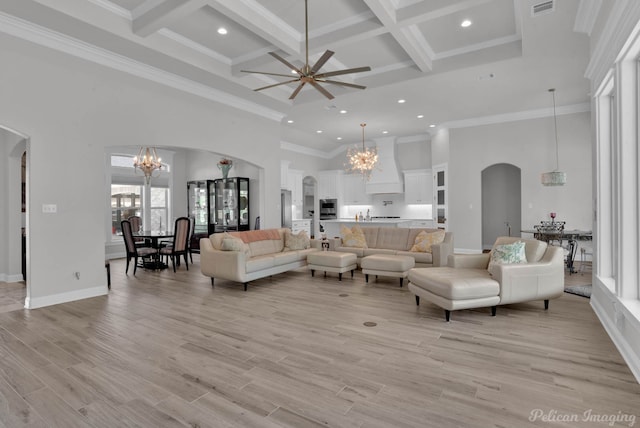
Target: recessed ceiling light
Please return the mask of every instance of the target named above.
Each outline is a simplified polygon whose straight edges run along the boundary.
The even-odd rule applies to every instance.
[[[324,131],[321,130],[317,130],[316,133],[320,134]]]
[[[407,101],[403,99],[399,99],[397,102],[401,104],[406,102]]]
[[[430,128],[434,128],[437,126],[434,124],[429,125]]]
[[[217,31],[218,33],[218,34],[222,35],[226,35],[228,32],[226,28],[222,27],[220,27],[220,29],[219,27]]]
[[[289,124],[294,123],[294,121],[290,119],[286,121],[288,122],[286,123],[291,123]]]
[[[347,110],[340,110],[341,115],[342,114],[346,114],[347,112]]]
[[[335,139],[339,140],[342,140],[342,137],[338,137]]]
[[[388,132],[389,131],[386,130],[382,131],[382,134],[388,134]]]
[[[424,115],[421,114],[416,116],[418,117],[416,118],[420,119],[424,118]]]
[[[472,22],[470,20],[466,19],[462,21],[460,25],[464,28],[468,27],[472,25]]]

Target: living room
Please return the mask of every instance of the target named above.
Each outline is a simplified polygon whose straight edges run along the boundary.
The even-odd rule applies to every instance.
[[[4,229],[0,230],[0,281],[15,282],[21,271],[19,252],[22,226],[27,228],[28,283],[25,290],[24,313],[34,313],[59,304],[80,305],[85,300],[135,296],[133,279],[116,272],[113,281],[124,281],[129,291],[107,291],[104,263],[112,233],[108,205],[108,155],[125,146],[133,153],[141,146],[151,145],[175,154],[171,197],[174,206],[171,218],[186,214],[186,181],[219,177],[214,164],[222,156],[237,160],[234,175],[246,174],[255,181],[251,224],[258,215],[263,228],[280,227],[281,160],[312,177],[321,171],[343,169],[346,158],[344,143],[326,141],[313,130],[288,129],[287,116],[300,123],[313,107],[300,102],[285,110],[273,98],[248,90],[258,86],[231,84],[217,74],[206,75],[207,84],[194,81],[121,64],[122,56],[91,48],[91,37],[81,43],[82,29],[64,39],[53,36],[65,31],[47,19],[78,22],[78,14],[94,12],[95,3],[82,10],[41,15],[43,9],[51,10],[41,2],[27,1],[2,5],[1,44],[3,55],[0,113],[2,161],[6,185],[2,188]],[[597,318],[636,380],[640,369],[640,335],[637,278],[637,184],[624,178],[636,175],[637,157],[632,150],[606,151],[605,147],[618,147],[605,138],[603,101],[611,93],[621,94],[620,119],[637,118],[635,104],[626,97],[637,89],[618,56],[634,54],[640,12],[634,1],[598,2],[590,34],[579,33],[583,49],[579,52],[558,52],[551,39],[538,46],[525,39],[523,49],[534,56],[514,61],[513,70],[526,70],[525,79],[538,81],[535,97],[523,96],[517,81],[498,76],[494,79],[470,82],[462,71],[435,73],[411,92],[396,94],[398,86],[366,88],[393,103],[402,95],[410,105],[413,97],[431,99],[438,109],[456,112],[430,129],[425,121],[419,138],[408,142],[398,135],[401,169],[429,169],[446,163],[449,182],[448,226],[458,252],[482,252],[481,171],[496,163],[514,164],[521,169],[522,228],[530,228],[556,211],[571,228],[594,230],[594,295],[584,309]],[[557,84],[559,166],[569,176],[565,187],[542,187],[539,174],[555,168],[553,118],[548,90],[556,84],[556,73],[542,74],[537,61],[547,55],[550,64],[544,71],[562,68],[569,61],[578,72],[568,90]],[[28,157],[27,197],[29,209],[24,217],[20,211],[19,159],[26,150]],[[338,95],[333,103],[353,112],[358,112],[358,92]],[[350,118],[344,140],[351,145],[360,143],[359,119]],[[451,75],[461,77],[458,87],[449,89],[458,96],[449,98],[438,90]],[[323,100],[315,105],[327,122],[342,120]],[[372,119],[367,126],[367,142],[384,137]],[[191,277],[200,293],[211,293],[205,278]],[[539,308],[508,311],[516,319],[538,313]],[[628,127],[620,127],[618,134],[628,146],[633,138]],[[485,77],[492,67],[476,64],[472,75]],[[286,294],[272,285],[273,299],[288,300]],[[231,286],[223,288],[225,297],[240,302]],[[104,26],[123,27],[122,17],[104,22]],[[269,298],[251,298],[256,308],[269,303]],[[590,1],[570,1],[574,13]],[[323,97],[312,88],[303,90],[305,97]],[[472,312],[465,319],[472,324],[483,313]],[[309,276],[294,272],[293,279],[307,282]],[[137,274],[149,294],[154,286]],[[56,212],[43,212],[44,205],[56,205]],[[295,299],[295,305],[310,295],[304,292]],[[375,295],[384,296],[391,291],[378,288]],[[471,336],[482,336],[481,330],[468,330]],[[417,161],[403,151],[420,153]],[[173,63],[175,73],[184,65]],[[312,322],[322,322],[318,312]],[[574,34],[573,25],[563,30]],[[332,305],[326,294],[322,302]],[[473,106],[474,115],[464,115]],[[203,171],[205,161],[212,171]],[[500,321],[501,328],[512,328]]]

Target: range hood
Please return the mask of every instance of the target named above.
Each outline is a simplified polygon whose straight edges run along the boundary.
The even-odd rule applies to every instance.
[[[396,160],[396,146],[395,137],[382,138],[374,139],[377,147],[378,159],[378,163],[372,172],[370,180],[366,184],[366,194],[393,193],[404,193],[404,184]]]

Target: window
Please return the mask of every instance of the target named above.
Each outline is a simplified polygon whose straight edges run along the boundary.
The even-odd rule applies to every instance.
[[[142,216],[142,186],[111,184],[111,201],[112,235],[121,235],[121,221],[126,219],[133,215]]]
[[[169,189],[160,187],[151,187],[151,193],[150,197],[151,203],[151,230],[166,230],[171,229],[173,225],[168,224],[169,215],[168,211]]]

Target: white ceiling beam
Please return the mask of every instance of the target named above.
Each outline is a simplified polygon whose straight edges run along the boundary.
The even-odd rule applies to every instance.
[[[366,4],[405,51],[419,69],[423,72],[431,71],[432,67],[432,57],[430,56],[433,52],[428,43],[416,28],[405,28],[398,26],[396,18],[396,11],[390,0],[365,0]]]
[[[201,8],[207,4],[207,0],[166,0],[160,3],[143,13],[133,19],[132,28],[134,33],[142,37],[148,36],[166,27],[172,22],[190,14]]]
[[[254,0],[209,0],[209,5],[236,22],[244,26],[250,31],[256,34],[270,43],[287,54],[291,55],[300,54],[302,46],[302,38],[299,32],[298,32],[284,21],[260,4]]]
[[[574,32],[583,32],[590,36],[596,21],[602,4],[602,0],[581,0],[578,9],[574,25]]]

